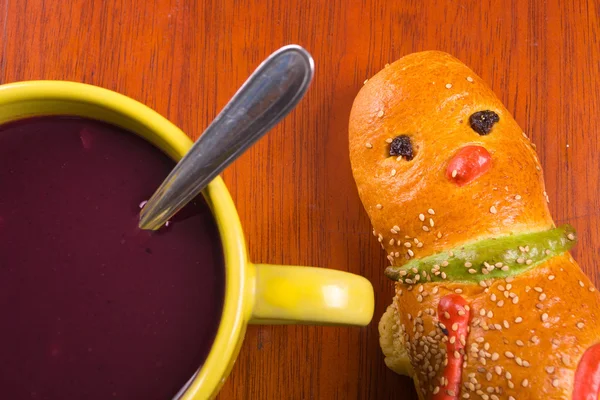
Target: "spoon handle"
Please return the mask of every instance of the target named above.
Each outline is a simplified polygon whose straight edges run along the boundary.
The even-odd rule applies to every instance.
[[[156,230],[197,195],[224,169],[289,113],[301,99],[311,83],[314,72],[314,62],[310,54],[300,46],[290,45],[281,48],[269,56],[253,73],[177,165],[141,210],[139,228]]]

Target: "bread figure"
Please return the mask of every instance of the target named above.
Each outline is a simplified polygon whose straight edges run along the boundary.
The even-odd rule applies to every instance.
[[[363,86],[353,104],[349,124],[349,148],[353,174],[361,200],[374,228],[373,233],[387,254],[389,264],[384,273],[395,282],[395,297],[379,323],[380,342],[388,368],[413,378],[420,399],[557,399],[598,400],[600,385],[600,295],[569,253],[577,238],[571,226],[556,226],[550,215],[541,167],[532,143],[497,97],[474,72],[454,57],[442,52],[429,51],[407,55],[380,71]]]

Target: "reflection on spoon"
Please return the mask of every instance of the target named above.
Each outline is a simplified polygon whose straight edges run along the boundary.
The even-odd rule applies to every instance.
[[[297,44],[283,47],[272,54],[259,66],[181,160],[141,210],[139,228],[144,229],[157,230],[179,210],[195,197],[224,169],[289,113],[305,94],[312,80],[314,72],[314,62],[309,53]]]

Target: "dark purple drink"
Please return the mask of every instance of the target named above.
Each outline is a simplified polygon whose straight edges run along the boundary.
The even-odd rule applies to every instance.
[[[139,137],[108,124],[80,118],[46,117],[15,122],[0,127],[0,398],[13,400],[28,399],[64,400],[71,399],[171,399],[203,363],[214,339],[222,310],[225,280],[222,253],[217,228],[207,204],[201,199],[183,209],[167,227],[153,233],[137,229],[140,204],[150,196],[174,166],[173,161]]]

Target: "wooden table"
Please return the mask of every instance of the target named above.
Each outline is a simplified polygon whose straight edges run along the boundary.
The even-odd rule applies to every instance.
[[[367,276],[377,290],[375,319],[368,328],[270,327],[250,326],[241,355],[219,398],[228,399],[416,399],[411,382],[386,370],[379,350],[377,322],[392,296],[392,284],[382,276],[386,258],[370,234],[369,222],[358,198],[350,170],[347,143],[347,121],[352,102],[363,81],[388,63],[412,51],[431,49],[447,50],[464,61],[489,83],[536,144],[544,167],[551,209],[557,223],[571,222],[579,232],[580,241],[573,254],[587,272],[600,284],[597,259],[600,254],[600,129],[600,6],[596,0],[561,1],[459,0],[371,0],[351,1],[329,0],[204,0],[74,0],[70,1],[0,0],[0,82],[36,79],[65,79],[85,82],[113,89],[148,104],[196,138],[263,58],[282,45],[296,42],[309,50],[316,60],[316,76],[311,89],[296,111],[224,173],[246,231],[250,255],[254,261],[317,266],[340,269]]]

